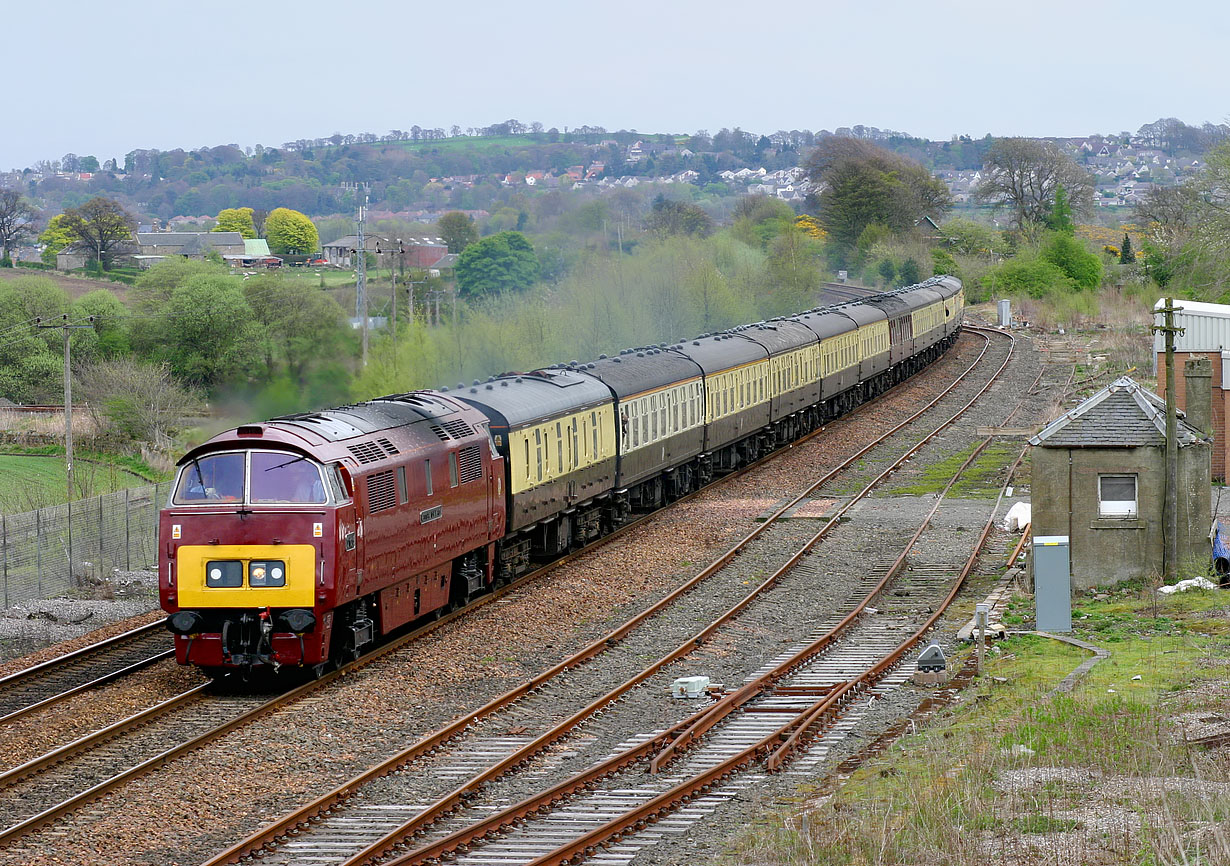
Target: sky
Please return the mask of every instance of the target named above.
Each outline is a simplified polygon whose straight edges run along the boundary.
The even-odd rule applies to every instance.
[[[965,0],[736,3],[726,0],[586,4],[546,0],[439,2],[388,0],[152,4],[147,0],[61,0],[52,11],[34,2],[12,3],[0,20],[9,79],[0,122],[0,168],[20,168],[70,153],[120,161],[131,149],[187,149],[224,144],[279,146],[283,141],[395,129],[484,126],[511,118],[560,128],[587,125],[651,132],[686,133],[737,126],[760,134],[782,129],[834,129],[859,123],[941,140],[957,135],[1073,136],[1134,130],[1163,116],[1193,124],[1230,121],[1230,93],[1224,83],[1224,57],[1230,45],[1230,5],[1196,0],[1091,2]]]

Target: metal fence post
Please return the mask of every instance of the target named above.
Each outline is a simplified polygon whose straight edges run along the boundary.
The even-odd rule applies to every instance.
[[[124,495],[125,533],[125,569],[131,572],[130,551],[131,544],[130,535],[129,506],[129,489],[125,487]]]
[[[4,605],[7,609],[10,603],[9,596],[8,571],[8,553],[7,530],[7,524],[5,515],[0,514],[0,544],[2,544],[4,595]]]
[[[99,567],[98,576],[100,580],[104,577],[105,571],[103,563],[104,551],[103,506],[103,497],[101,493],[98,498],[98,569]]]
[[[42,572],[41,555],[42,551],[41,536],[42,538],[41,525],[41,509],[35,510],[36,518],[36,586],[39,598],[41,598]]]
[[[72,587],[74,579],[74,564],[72,526],[72,501],[70,497],[67,503],[67,530],[68,572],[68,586]]]

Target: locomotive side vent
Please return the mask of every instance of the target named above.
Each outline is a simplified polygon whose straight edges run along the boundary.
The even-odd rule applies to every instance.
[[[386,438],[380,438],[375,441],[380,445],[389,456],[397,455],[401,452]]]
[[[397,505],[397,491],[395,478],[392,469],[372,474],[367,477],[368,490],[369,513],[374,513],[391,508]]]
[[[468,446],[458,451],[459,480],[462,484],[481,479],[483,475],[481,449],[477,446]]]
[[[449,436],[439,425],[431,425],[430,430],[442,441],[451,441]]]
[[[348,446],[348,450],[353,454],[360,464],[365,464],[378,461],[384,458],[384,453],[382,449],[373,442],[370,441]]]

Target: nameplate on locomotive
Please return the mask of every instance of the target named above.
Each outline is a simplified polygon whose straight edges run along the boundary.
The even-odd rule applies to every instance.
[[[425,524],[440,519],[442,516],[442,506],[436,506],[420,512],[420,524]]]

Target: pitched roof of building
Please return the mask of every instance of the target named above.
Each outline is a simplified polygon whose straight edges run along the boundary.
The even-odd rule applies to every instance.
[[[143,246],[182,246],[190,243],[195,239],[204,243],[206,247],[241,245],[244,240],[240,232],[152,232],[148,233],[140,232],[137,236],[137,242]]]
[[[268,257],[272,255],[266,239],[244,239],[245,257]]]
[[[1166,420],[1165,401],[1156,394],[1149,391],[1129,377],[1121,377],[1051,423],[1028,441],[1034,446],[1069,448],[1124,448],[1148,446],[1164,447]],[[1206,441],[1202,433],[1185,422],[1180,410],[1178,424],[1179,447]]]

